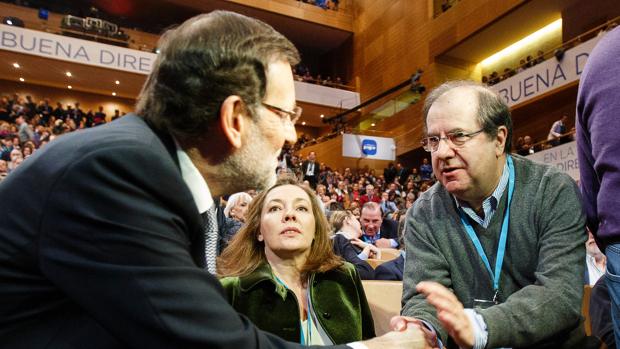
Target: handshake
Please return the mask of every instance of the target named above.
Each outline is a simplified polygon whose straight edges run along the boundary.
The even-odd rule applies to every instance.
[[[364,345],[369,349],[418,349],[437,348],[437,341],[435,336],[420,322],[416,320],[399,316],[395,316],[390,323],[392,331],[381,336],[361,342]]]

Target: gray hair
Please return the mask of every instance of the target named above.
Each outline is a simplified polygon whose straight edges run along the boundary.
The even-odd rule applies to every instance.
[[[224,214],[225,216],[230,218],[230,212],[235,205],[241,200],[245,200],[248,204],[252,202],[252,198],[248,193],[244,192],[239,192],[234,194],[233,194],[228,198],[227,203],[224,209]]]
[[[507,135],[504,147],[504,153],[510,153],[512,145],[512,135],[513,131],[510,111],[507,105],[498,94],[485,85],[469,80],[456,80],[446,82],[433,89],[427,96],[424,103],[423,109],[424,127],[426,133],[427,127],[427,117],[430,109],[437,99],[447,92],[456,88],[467,87],[477,92],[478,102],[477,119],[484,132],[491,137],[497,136],[498,127],[503,126],[507,127]]]

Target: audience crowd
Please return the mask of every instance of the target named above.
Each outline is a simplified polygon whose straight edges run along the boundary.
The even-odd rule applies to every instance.
[[[21,164],[27,158],[50,141],[63,134],[77,130],[96,126],[106,123],[108,118],[101,105],[96,112],[89,110],[85,111],[80,108],[80,102],[75,102],[74,107],[68,104],[64,107],[59,101],[54,108],[47,98],[37,102],[33,100],[31,96],[25,96],[25,99],[17,94],[0,97],[0,140],[1,144],[0,157],[0,180],[4,179],[7,175]],[[120,111],[115,109],[115,114],[108,119],[115,120],[121,116]]]

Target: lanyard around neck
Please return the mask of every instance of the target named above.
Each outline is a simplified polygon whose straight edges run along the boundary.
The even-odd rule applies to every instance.
[[[515,177],[513,161],[510,155],[508,155],[507,159],[509,171],[508,192],[508,200],[506,206],[503,220],[495,263],[495,271],[492,270],[489,261],[475,232],[464,213],[461,209],[459,210],[461,221],[467,233],[488,271],[493,282],[493,289],[497,294],[499,287],[500,276],[503,262],[507,240],[510,212],[510,206],[515,184]]]

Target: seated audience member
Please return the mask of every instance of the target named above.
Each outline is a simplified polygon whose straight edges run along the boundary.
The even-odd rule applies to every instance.
[[[379,258],[380,250],[374,245],[359,240],[362,234],[361,226],[359,222],[350,211],[337,211],[331,214],[330,223],[332,228],[335,233],[332,237],[333,243],[333,248],[335,253],[356,267],[361,279],[374,279],[374,269],[365,261],[369,258]]]
[[[606,259],[605,255],[601,252],[596,243],[594,237],[591,232],[588,231],[588,239],[586,242],[586,266],[584,278],[584,284],[592,286],[603,276],[605,275],[606,267]]]
[[[252,197],[248,193],[244,192],[239,192],[229,196],[225,209],[224,207],[224,214],[226,217],[234,219],[241,222],[245,222],[245,218],[248,208],[248,207],[252,200]]]
[[[218,272],[230,303],[237,311],[251,319],[258,327],[288,340],[308,345],[339,344],[374,337],[374,327],[372,318],[358,274],[354,266],[345,262],[334,254],[328,234],[328,224],[314,194],[308,189],[295,183],[291,179],[281,181],[270,189],[258,195],[250,206],[246,224],[234,238],[217,262]]]
[[[374,202],[378,203],[382,200],[381,199],[378,195],[375,194],[374,186],[372,184],[368,184],[367,186],[366,184],[366,193],[360,197],[360,203],[362,206],[368,202]]]
[[[0,159],[0,181],[2,181],[8,174],[8,166],[6,161],[2,159]]]
[[[387,217],[394,212],[398,211],[398,209],[396,205],[393,201],[394,200],[390,200],[390,193],[392,194],[392,198],[394,196],[394,192],[392,190],[389,194],[388,192],[383,192],[381,195],[381,201],[380,206],[383,212],[385,218],[386,217]]]
[[[599,339],[609,348],[616,348],[611,313],[611,304],[607,281],[605,278],[600,278],[594,285],[591,291],[589,307],[589,313],[591,321],[591,335]]]
[[[383,213],[379,204],[372,202],[368,202],[362,206],[360,221],[362,224],[364,232],[362,239],[364,242],[371,243],[380,248],[397,248],[399,245],[397,241],[398,235],[398,229],[397,222],[388,218],[383,219]]]

